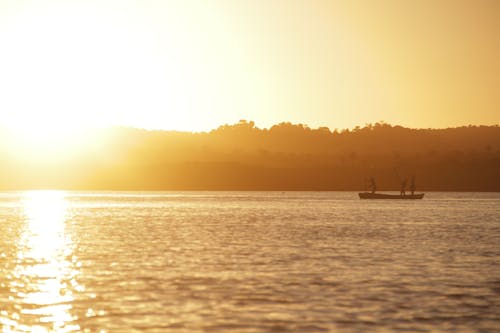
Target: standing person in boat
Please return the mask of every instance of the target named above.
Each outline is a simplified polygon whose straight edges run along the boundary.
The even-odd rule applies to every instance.
[[[415,182],[415,175],[412,175],[410,183],[410,188],[409,188],[411,192],[412,197],[413,196],[416,189]]]
[[[369,188],[371,189],[371,193],[375,193],[377,188],[374,177],[370,177],[370,183]]]
[[[401,181],[401,187],[400,194],[401,196],[405,196],[405,192],[407,181],[408,179],[406,178]]]

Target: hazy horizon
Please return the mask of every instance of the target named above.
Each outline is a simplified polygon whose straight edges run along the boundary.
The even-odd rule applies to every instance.
[[[313,126],[304,122],[297,122],[285,120],[263,126],[251,119],[238,119],[237,121],[226,123],[221,123],[210,128],[202,130],[190,130],[149,127],[143,127],[136,125],[116,124],[112,124],[96,126],[89,126],[81,128],[77,131],[89,133],[93,131],[106,130],[111,130],[115,128],[120,128],[140,130],[164,132],[176,132],[196,134],[209,133],[225,126],[233,126],[243,122],[246,123],[253,123],[256,128],[262,130],[269,130],[273,127],[283,124],[288,124],[305,127],[312,130],[323,129],[327,129],[331,132],[351,131],[368,126],[373,126],[377,124],[382,124],[394,127],[401,127],[406,129],[419,130],[437,130],[454,129],[466,127],[496,127],[500,126],[500,122],[488,124],[486,123],[464,123],[451,126],[444,126],[440,127],[432,126],[428,127],[406,126],[402,124],[389,122],[382,120],[371,122],[366,122],[353,125],[349,127],[344,127],[332,125],[320,124]],[[0,130],[5,133],[12,132],[16,131],[8,126],[0,124]]]

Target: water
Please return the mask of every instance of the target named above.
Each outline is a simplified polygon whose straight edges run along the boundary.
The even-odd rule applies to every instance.
[[[428,193],[422,201],[361,201],[351,192],[179,192],[167,193],[43,192],[0,192],[0,326],[3,332],[364,332],[408,331],[469,332],[492,332],[500,330],[500,193]]]

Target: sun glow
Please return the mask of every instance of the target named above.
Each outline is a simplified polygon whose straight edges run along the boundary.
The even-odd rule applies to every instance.
[[[5,52],[0,52],[0,88],[2,92],[0,124],[9,128],[9,132],[14,132],[18,139],[47,146],[57,145],[57,142],[71,140],[75,133],[91,128],[114,125],[141,126],[139,113],[165,108],[163,101],[170,90],[171,75],[166,75],[163,68],[156,59],[149,43],[150,34],[130,20],[111,11],[97,11],[90,5],[66,5],[61,2],[57,6],[33,5],[33,10],[19,11],[0,24],[0,42]]]
[[[8,142],[7,147],[9,149],[11,157],[17,160],[25,160],[35,163],[45,161],[53,161],[64,160],[80,154],[97,142],[97,139],[92,136],[89,129],[68,126],[64,126],[50,123],[43,123],[39,124],[25,124],[22,126],[10,126],[6,127],[5,136]]]
[[[9,134],[14,140],[23,142],[29,144],[36,145],[38,149],[41,146],[56,146],[69,143],[67,141],[73,141],[77,136],[83,132],[85,128],[77,126],[78,125],[67,123],[60,123],[48,120],[40,119],[40,121],[32,121],[24,123],[14,123],[7,126],[7,130]]]
[[[0,54],[2,78],[0,82],[0,89],[4,92],[1,104],[0,124],[7,133],[7,137],[10,145],[16,153],[33,157],[44,157],[51,159],[57,156],[66,155],[81,148],[86,139],[84,133],[91,128],[107,122],[106,116],[102,111],[103,100],[92,98],[92,102],[87,97],[97,90],[102,90],[102,95],[106,94],[106,89],[95,81],[98,72],[105,76],[105,68],[93,54],[105,43],[99,28],[84,32],[85,24],[74,17],[59,16],[57,12],[48,8],[40,8],[35,12],[23,12],[6,24],[4,35],[0,35],[0,39],[8,52]],[[83,36],[87,36],[97,44],[92,50],[87,47]]]

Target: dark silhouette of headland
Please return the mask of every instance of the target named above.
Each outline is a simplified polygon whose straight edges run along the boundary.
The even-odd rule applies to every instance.
[[[71,159],[45,160],[34,163],[13,154],[8,142],[0,143],[0,188],[5,190],[43,188],[55,188],[73,190],[362,190],[364,179],[373,175],[377,180],[377,191],[400,191],[400,181],[393,170],[397,170],[403,175],[417,175],[417,191],[500,191],[500,126],[470,126],[442,129],[413,129],[381,123],[372,124],[350,130],[331,130],[325,127],[313,129],[301,124],[281,123],[268,129],[258,129],[252,121],[242,121],[232,125],[224,125],[212,131],[197,133],[170,131],[152,131],[130,128],[108,128],[93,133],[99,140],[99,144],[71,155]]]

